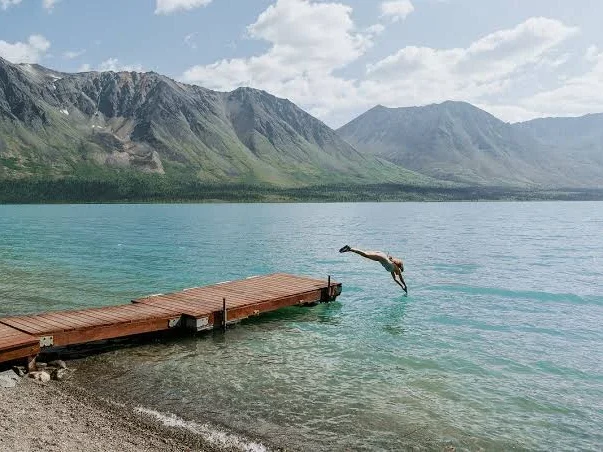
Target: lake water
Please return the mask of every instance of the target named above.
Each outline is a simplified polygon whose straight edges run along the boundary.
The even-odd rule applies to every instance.
[[[103,395],[124,398],[145,409],[171,416],[199,431],[207,423],[269,445],[308,450],[398,449],[415,444],[430,449],[453,445],[461,449],[601,449],[603,439],[603,203],[389,203],[336,204],[0,206],[0,315],[118,304],[139,296],[278,271],[321,277],[330,274],[344,285],[337,302],[310,308],[290,308],[242,323],[224,334],[207,334],[179,340],[165,339],[90,357],[79,363],[76,379]],[[404,259],[409,293],[407,299],[380,265],[336,250],[345,244],[387,251]]]

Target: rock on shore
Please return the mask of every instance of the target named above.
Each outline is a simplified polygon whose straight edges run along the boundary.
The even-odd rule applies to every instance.
[[[0,388],[11,388],[15,387],[20,380],[20,376],[12,370],[7,370],[9,371],[0,372]]]

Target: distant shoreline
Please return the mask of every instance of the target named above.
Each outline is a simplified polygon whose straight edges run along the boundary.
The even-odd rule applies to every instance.
[[[293,188],[247,184],[207,184],[199,181],[155,179],[148,177],[91,180],[75,178],[53,179],[0,179],[0,204],[60,204],[113,203],[282,203],[315,202],[439,202],[458,201],[603,201],[603,188],[562,188],[486,186],[427,186],[391,183],[366,185],[338,184],[319,185]]]

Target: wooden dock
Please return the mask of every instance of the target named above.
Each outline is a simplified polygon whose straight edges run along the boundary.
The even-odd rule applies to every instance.
[[[195,332],[217,328],[226,328],[227,324],[287,306],[304,305],[332,301],[341,293],[342,285],[329,279],[322,280],[279,273],[270,275],[253,277],[242,280],[186,289],[174,293],[153,295],[137,299],[125,305],[0,318],[0,363],[22,359],[32,360],[40,351],[50,347],[74,345],[147,333],[166,331],[176,328],[183,328]]]

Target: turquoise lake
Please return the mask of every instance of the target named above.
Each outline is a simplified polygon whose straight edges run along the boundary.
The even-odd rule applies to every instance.
[[[427,449],[441,449],[449,444],[461,449],[594,450],[603,446],[603,203],[587,202],[477,203],[244,204],[0,206],[0,315],[121,304],[140,296],[274,272],[284,272],[319,277],[331,276],[344,284],[338,301],[309,308],[289,308],[241,323],[227,332],[177,339],[166,338],[93,356],[77,362],[76,380],[94,391],[198,425],[208,424],[258,443],[295,450],[396,450],[415,445]],[[344,244],[389,252],[404,259],[408,298],[379,264],[337,250]]]

